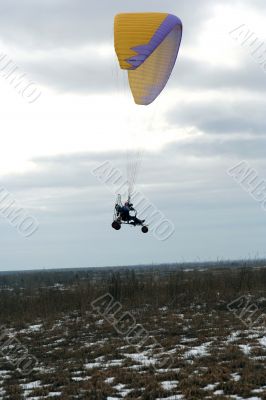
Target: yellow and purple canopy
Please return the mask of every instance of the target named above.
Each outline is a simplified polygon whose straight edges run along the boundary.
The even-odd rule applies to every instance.
[[[165,13],[127,13],[123,14],[118,14],[115,18],[114,26],[115,48],[121,69],[128,70],[129,83],[136,104],[148,105],[156,99],[164,88],[171,74],[176,61],[182,37],[182,23],[180,19],[173,15]]]

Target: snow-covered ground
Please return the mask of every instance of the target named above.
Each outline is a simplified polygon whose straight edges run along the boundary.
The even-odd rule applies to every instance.
[[[48,324],[44,321],[34,321],[21,329],[11,329],[12,333],[38,360],[38,364],[29,375],[24,376],[2,355],[0,366],[0,399],[20,400],[65,399],[100,399],[104,400],[135,399],[171,400],[202,399],[264,400],[266,396],[266,372],[265,368],[266,350],[266,334],[260,327],[249,330],[228,312],[208,310],[198,307],[178,310],[163,307],[154,315],[149,311],[138,323],[142,324],[149,333],[149,338],[140,345],[131,344],[128,338],[118,334],[109,323],[96,314],[88,313],[82,318],[71,315],[67,315]],[[159,344],[160,350],[154,345],[155,341]]]

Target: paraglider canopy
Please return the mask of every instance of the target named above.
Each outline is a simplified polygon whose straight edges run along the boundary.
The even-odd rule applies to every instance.
[[[176,61],[182,37],[182,23],[180,19],[173,15],[165,13],[127,13],[123,14],[118,14],[115,18],[114,26],[115,48],[121,69],[127,70],[131,90],[136,104],[143,105],[149,105],[156,99],[164,88],[171,74]]]

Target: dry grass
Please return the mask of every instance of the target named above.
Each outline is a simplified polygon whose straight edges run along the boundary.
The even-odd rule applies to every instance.
[[[266,336],[263,325],[249,329],[232,313],[227,310],[225,298],[220,293],[214,302],[215,287],[201,294],[201,300],[188,302],[186,297],[177,304],[173,302],[163,303],[156,300],[157,306],[150,301],[149,294],[141,306],[132,305],[128,299],[123,303],[124,311],[133,312],[138,324],[143,325],[151,337],[140,349],[127,343],[126,338],[118,334],[112,326],[95,312],[88,304],[74,310],[79,288],[70,286],[62,294],[68,298],[69,311],[64,304],[65,310],[52,313],[46,305],[46,312],[43,318],[34,316],[30,321],[28,314],[24,321],[19,321],[15,314],[10,314],[8,327],[21,343],[27,347],[30,353],[37,357],[39,363],[29,376],[22,376],[3,356],[0,360],[0,398],[4,400],[73,399],[103,400],[112,399],[176,399],[217,399],[233,399],[237,400],[251,398],[266,399],[266,374],[265,370],[266,350],[260,339]],[[164,357],[171,355],[173,361],[171,366],[165,369],[152,365],[147,361],[156,361],[156,350],[151,346],[153,337],[162,345]],[[264,312],[265,303],[261,297],[261,282],[255,295],[260,305],[260,312]],[[186,275],[186,285],[194,286],[194,277]],[[174,298],[182,298],[182,292],[176,292]],[[217,283],[221,289],[222,283],[220,274]],[[74,305],[69,301],[69,289]],[[43,299],[43,291],[38,295]],[[163,288],[167,284],[162,281]],[[39,292],[34,293],[35,299]],[[165,292],[160,297],[166,297]]]

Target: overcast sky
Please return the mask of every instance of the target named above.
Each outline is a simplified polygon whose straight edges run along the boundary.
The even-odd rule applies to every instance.
[[[36,218],[40,227],[30,238],[22,236],[8,218],[0,213],[0,270],[35,268],[80,267],[259,257],[265,257],[266,213],[258,202],[231,177],[227,174],[227,170],[244,160],[257,171],[258,179],[266,179],[265,161],[266,129],[265,111],[266,70],[251,53],[255,47],[240,45],[248,31],[261,43],[266,39],[265,24],[266,3],[261,0],[230,1],[220,0],[149,0],[148,5],[139,0],[101,0],[97,2],[78,0],[9,0],[0,3],[0,88],[1,112],[0,184],[26,213]],[[184,34],[177,63],[167,87],[155,103],[148,107],[136,106],[130,96],[125,72],[119,70],[113,47],[113,19],[117,12],[160,11],[172,13],[180,17],[184,26]],[[115,167],[125,171],[125,151],[132,143],[143,148],[143,161],[138,181],[137,189],[175,225],[175,233],[167,241],[159,241],[151,234],[143,235],[139,228],[125,227],[117,233],[111,227],[115,197],[113,192],[90,172],[107,159]],[[4,76],[3,54],[31,82],[35,82],[40,97],[34,102],[28,101]]]

